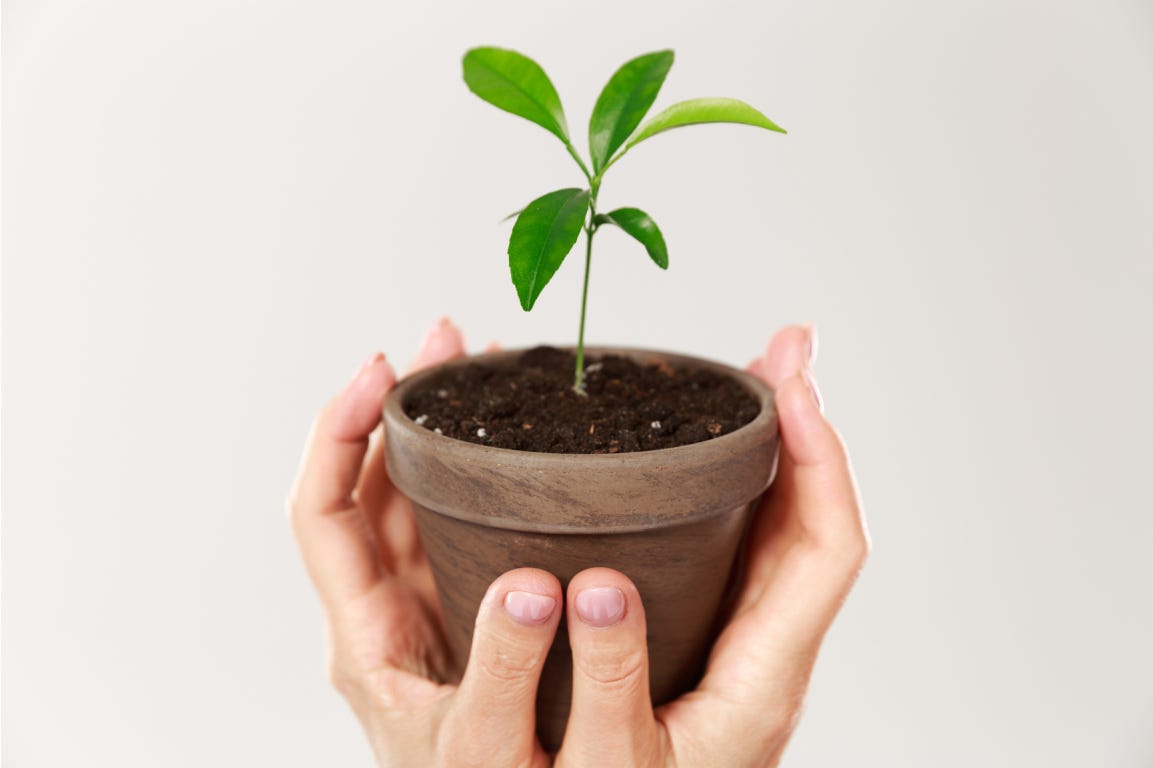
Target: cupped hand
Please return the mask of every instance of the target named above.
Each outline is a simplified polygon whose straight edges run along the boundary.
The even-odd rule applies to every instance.
[[[814,663],[823,639],[864,564],[870,544],[848,456],[840,437],[825,418],[811,368],[816,353],[812,327],[791,326],[781,330],[748,369],[775,390],[782,442],[777,477],[753,519],[747,543],[747,570],[732,615],[714,645],[704,677],[697,689],[653,711],[648,698],[643,609],[630,581],[621,573],[604,570],[583,573],[570,585],[569,610],[575,672],[573,709],[558,763],[567,766],[776,766],[798,720]],[[606,630],[589,629],[574,614],[574,592],[591,585],[621,589],[635,617]]]
[[[633,583],[620,572],[594,567],[575,576],[563,598],[558,580],[541,570],[522,569],[503,575],[489,588],[478,615],[471,656],[459,686],[444,682],[449,667],[434,587],[407,501],[388,483],[379,441],[370,449],[369,437],[378,425],[381,399],[395,379],[383,357],[373,357],[317,420],[290,503],[293,525],[310,573],[325,606],[330,639],[332,678],[360,719],[381,765],[508,766],[775,766],[795,726],[820,644],[865,560],[870,545],[848,458],[839,436],[824,418],[811,369],[816,346],[810,329],[794,326],[781,330],[749,370],[775,388],[782,443],[777,479],[755,516],[749,535],[745,578],[730,619],[716,642],[698,689],[654,710],[649,699],[644,609]],[[563,606],[567,613],[574,672],[572,710],[561,751],[552,758],[533,736],[536,685]],[[430,332],[414,367],[435,364],[464,354],[459,332],[444,320]]]
[[[450,666],[432,574],[417,533],[409,502],[391,484],[385,470],[380,422],[382,399],[396,380],[391,367],[379,353],[367,360],[344,390],[323,409],[315,422],[288,505],[292,526],[308,571],[325,609],[330,678],[358,716],[381,766],[548,766],[549,760],[534,736],[533,719],[536,682],[559,621],[560,585],[552,575],[527,569],[507,573],[495,582],[481,606],[471,660],[459,685],[447,683]],[[465,354],[460,331],[443,319],[428,333],[412,369],[439,364]]]

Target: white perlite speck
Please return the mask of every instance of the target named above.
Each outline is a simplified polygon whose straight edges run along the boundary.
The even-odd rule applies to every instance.
[[[440,398],[446,398],[448,395],[448,391],[445,389],[439,389],[436,394]]]
[[[439,428],[435,428],[434,431],[435,434],[442,435],[443,433],[441,429]]]
[[[476,433],[478,437],[483,438],[487,436],[487,431],[483,428],[479,428]]]
[[[661,427],[661,422],[658,420],[656,420],[651,422],[650,427],[653,429],[660,429]]]
[[[414,420],[415,424],[419,426],[423,426],[427,422],[429,418],[427,414],[424,414],[419,416]]]

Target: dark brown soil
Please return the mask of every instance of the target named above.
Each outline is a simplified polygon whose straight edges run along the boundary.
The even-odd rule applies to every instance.
[[[404,404],[404,412],[419,425],[457,439],[501,448],[552,453],[618,453],[662,449],[700,442],[732,432],[756,418],[760,406],[736,381],[705,370],[641,364],[612,354],[599,358],[586,358],[586,396],[580,396],[572,389],[575,360],[571,352],[540,346],[522,353],[516,365],[501,369],[473,363],[430,379],[426,387],[413,393]]]

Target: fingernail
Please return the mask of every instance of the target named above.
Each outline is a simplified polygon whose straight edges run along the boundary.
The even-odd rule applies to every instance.
[[[803,379],[812,398],[819,411],[823,412],[823,402],[815,381],[810,371],[806,368],[798,370],[798,373]]]
[[[361,364],[352,378],[353,381],[359,380],[364,374],[378,362],[384,360],[385,358],[384,354],[380,352],[375,352]]]
[[[420,353],[422,357],[440,356],[446,344],[446,338],[454,327],[449,317],[445,316],[440,318],[427,333],[422,343]]]
[[[583,622],[593,627],[602,628],[612,626],[621,620],[625,612],[625,599],[621,590],[611,587],[585,589],[578,594],[575,601],[577,613]]]
[[[816,360],[818,348],[818,335],[816,327],[814,323],[810,322],[805,325],[806,335],[806,353],[807,364],[809,367],[813,366]]]
[[[556,606],[556,601],[553,597],[522,591],[512,591],[507,593],[504,602],[505,609],[513,620],[523,625],[536,625],[544,623],[551,617]]]

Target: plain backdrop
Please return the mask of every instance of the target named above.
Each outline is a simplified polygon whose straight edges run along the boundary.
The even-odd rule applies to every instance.
[[[3,5],[3,766],[370,765],[359,727],[324,678],[321,616],[286,526],[283,504],[312,415],[368,354],[380,348],[402,366],[439,315],[458,319],[474,347],[575,341],[580,259],[567,263],[529,316],[520,311],[507,271],[505,215],[546,191],[580,183],[578,171],[552,135],[476,100],[460,81],[460,55],[473,44],[512,46],[537,58],[556,82],[579,145],[600,86],[627,57],[673,47],[678,59],[656,106],[703,94],[743,97],[790,130],[788,137],[731,125],[685,129],[646,142],[610,172],[601,204],[641,206],[655,216],[670,243],[671,268],[663,274],[623,235],[603,235],[594,261],[589,340],[679,350],[744,365],[782,324],[815,320],[822,334],[817,372],[829,414],[851,447],[875,543],[872,559],[826,643],[786,766],[1153,766],[1153,450],[1153,6],[1146,0],[817,0],[813,2],[490,2],[13,0]]]

